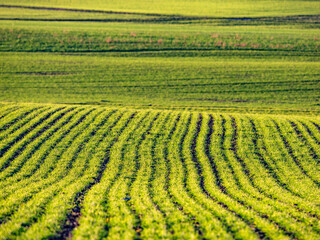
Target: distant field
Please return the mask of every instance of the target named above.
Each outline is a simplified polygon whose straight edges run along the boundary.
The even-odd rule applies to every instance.
[[[79,22],[79,16],[68,16],[74,18],[75,22],[65,21],[59,22],[55,20],[46,22],[42,18],[26,21],[29,17],[25,16],[19,20],[8,20],[0,21],[1,43],[0,49],[2,57],[0,87],[2,91],[1,101],[27,102],[92,104],[141,108],[199,109],[203,110],[212,109],[231,112],[294,113],[319,114],[320,87],[319,82],[320,67],[319,62],[320,36],[317,17],[312,20],[305,18],[291,19],[263,19],[245,20],[193,19],[186,24],[184,19],[168,19],[163,22],[158,19],[151,20],[149,16],[143,16],[144,23],[137,15],[135,19],[120,16],[124,22],[119,22],[118,15],[113,19],[107,14],[107,22],[94,21],[83,19]],[[68,12],[64,16],[50,15],[64,19]],[[31,10],[41,13],[43,10]]]
[[[118,54],[104,54],[66,55],[47,53],[10,53],[2,54],[2,69],[6,69],[1,74],[1,101],[20,102],[35,102],[68,103],[121,106],[150,108],[191,109],[214,109],[223,111],[293,113],[300,112],[314,115],[319,113],[320,109],[319,95],[320,91],[319,77],[320,69],[320,63],[312,61],[314,57],[308,57],[276,56],[272,54],[266,58],[263,54],[256,57],[246,56],[240,51],[238,56],[221,56],[216,52],[205,52],[208,56],[192,56],[184,57],[178,56],[167,58],[163,52],[159,57],[156,52],[142,55],[133,53],[124,55]]]
[[[320,240],[320,1],[186,0],[143,1],[133,0],[101,1],[68,0],[0,1],[0,239],[80,239],[301,239]]]
[[[1,0],[0,4],[49,7],[64,8],[70,8],[96,10],[109,10],[125,12],[151,13],[164,14],[200,16],[229,17],[269,16],[305,15],[316,14],[320,14],[320,4],[318,1],[292,0],[217,0],[212,1],[208,0],[163,0],[159,1],[153,0],[116,0],[94,0],[90,1],[82,0],[37,0],[33,1],[25,0],[13,0],[7,1]]]

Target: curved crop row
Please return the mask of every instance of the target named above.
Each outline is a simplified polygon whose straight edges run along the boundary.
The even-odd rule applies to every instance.
[[[0,206],[0,239],[234,239],[318,239],[320,235],[320,211],[319,207],[320,183],[320,125],[317,118],[287,117],[264,115],[221,115],[217,114],[147,110],[124,110],[95,107],[52,105],[18,105],[3,104],[0,119]]]

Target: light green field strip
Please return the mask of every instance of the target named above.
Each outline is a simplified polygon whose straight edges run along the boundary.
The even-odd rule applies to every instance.
[[[318,101],[318,85],[319,62],[314,57],[306,56],[296,58],[292,56],[283,57],[274,55],[266,57],[244,56],[239,52],[239,56],[184,57],[180,56],[166,58],[162,56],[137,56],[125,57],[101,54],[67,55],[49,53],[13,54],[6,53],[2,65],[8,71],[0,76],[0,87],[4,89],[1,100],[46,102],[77,103],[141,108],[217,109],[229,109],[229,111],[276,112],[302,112],[308,114],[316,114],[319,110]],[[19,73],[15,70],[19,68]]]
[[[142,23],[132,23],[110,22],[106,23],[96,22],[50,22],[34,21],[31,25],[29,21],[23,21],[1,20],[0,25],[1,29],[11,30],[16,31],[27,30],[35,32],[41,31],[54,33],[59,37],[61,32],[66,35],[71,32],[83,32],[91,35],[95,33],[104,34],[108,33],[113,35],[115,32],[118,33],[117,38],[121,37],[121,34],[127,34],[132,32],[136,34],[136,37],[141,37],[147,33],[152,36],[156,35],[164,37],[169,33],[177,35],[182,34],[199,34],[199,32],[203,34],[212,34],[216,33],[223,34],[230,34],[234,33],[243,34],[269,34],[275,36],[281,36],[281,34],[286,34],[303,38],[305,33],[306,37],[318,36],[320,32],[319,28],[304,28],[299,25],[290,25],[292,24],[276,26],[265,25],[253,26],[248,25],[216,26],[212,26],[204,24],[190,24],[186,25],[176,24],[158,24],[150,23],[146,24]],[[130,37],[134,40],[133,36]]]
[[[0,4],[49,7],[55,7],[97,10],[110,10],[124,12],[155,13],[164,14],[174,14],[200,16],[221,16],[225,17],[254,16],[282,16],[296,14],[319,14],[319,3],[316,1],[293,1],[289,0],[279,1],[274,0],[270,1],[265,1],[243,0],[239,1],[233,0],[218,0],[214,1],[206,0],[193,1],[187,0],[176,0],[172,1],[168,0],[155,1],[139,0],[132,0],[128,1],[124,0],[115,1],[109,0],[108,1],[96,0],[88,2],[83,0],[61,0],[39,1],[13,0],[7,1],[1,0]]]
[[[31,112],[24,117],[6,115],[2,120],[8,119],[10,131],[20,137],[3,156],[12,151],[8,158],[9,163],[0,173],[0,203],[2,207],[0,213],[0,239],[89,239],[227,239],[317,239],[320,234],[319,188],[318,184],[319,174],[317,163],[319,156],[319,120],[315,117],[263,115],[223,114],[203,112],[143,110],[119,110],[100,107],[30,104],[19,106],[17,113]],[[23,145],[22,152],[14,151],[16,145]],[[10,109],[11,104],[5,104],[5,109]],[[30,131],[20,130],[30,126]],[[16,124],[14,118],[20,119]]]
[[[63,11],[49,10],[44,10],[30,9],[16,8],[0,7],[0,19],[29,19],[48,20],[52,19],[53,20],[57,19],[60,20],[78,20],[82,21],[86,20],[90,21],[91,20],[118,20],[116,19],[127,20],[150,19],[155,17],[149,16],[140,15],[124,14],[96,13],[84,12]]]

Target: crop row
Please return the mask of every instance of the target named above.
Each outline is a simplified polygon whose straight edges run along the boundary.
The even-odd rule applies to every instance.
[[[98,107],[87,107],[56,105],[18,105],[2,104],[1,108],[0,127],[0,239],[140,239],[263,239],[318,239],[320,235],[320,167],[320,123],[317,117],[287,117],[271,115],[248,115],[146,110],[123,110]]]

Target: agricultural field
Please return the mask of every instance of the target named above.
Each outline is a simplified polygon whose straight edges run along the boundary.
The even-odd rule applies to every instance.
[[[0,239],[232,239],[320,239],[320,1],[286,0],[255,1],[251,0],[161,0],[117,0],[40,0],[0,0]]]

